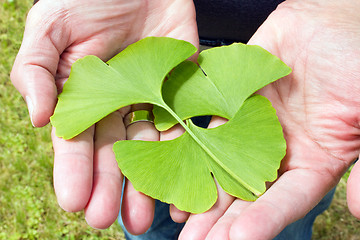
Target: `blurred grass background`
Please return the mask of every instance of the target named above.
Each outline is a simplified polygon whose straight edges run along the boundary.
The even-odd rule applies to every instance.
[[[39,129],[34,129],[29,120],[26,105],[19,94],[12,85],[9,78],[10,71],[16,55],[21,43],[26,15],[32,4],[32,0],[0,0],[0,239],[124,239],[120,227],[116,224],[106,230],[94,230],[87,225],[84,219],[83,213],[66,213],[58,207],[52,185],[52,150],[49,126]],[[340,182],[336,192],[334,200],[330,208],[315,221],[313,239],[326,240],[351,240],[360,239],[360,221],[351,216],[346,206],[346,174]]]

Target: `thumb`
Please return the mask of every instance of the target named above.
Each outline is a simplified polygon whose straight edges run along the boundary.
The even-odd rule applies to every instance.
[[[13,84],[21,94],[27,103],[30,116],[32,123],[35,127],[41,127],[45,125],[49,122],[49,118],[52,114],[57,100],[57,90],[54,78],[56,74],[60,53],[65,49],[66,39],[66,34],[63,27],[59,27],[61,18],[52,16],[52,10],[57,6],[53,6],[49,9],[47,5],[49,5],[48,1],[44,1],[44,5],[40,2],[31,9],[27,18],[23,41],[13,66],[10,76]]]
[[[347,182],[347,200],[348,206],[350,211],[355,217],[360,219],[360,183],[359,185],[360,179],[360,164],[358,160],[353,167]]]

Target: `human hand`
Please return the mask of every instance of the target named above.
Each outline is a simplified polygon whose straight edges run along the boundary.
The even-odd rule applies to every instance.
[[[40,0],[30,11],[28,16],[22,44],[14,64],[11,76],[12,82],[22,95],[27,103],[32,123],[36,128],[47,124],[57,101],[57,95],[69,75],[71,64],[76,60],[86,55],[95,55],[106,61],[130,44],[148,36],[166,36],[186,40],[197,46],[198,40],[194,8],[191,0],[176,0],[172,1],[158,0],[151,1],[135,0],[131,1],[117,0],[95,1],[97,0],[62,1]],[[85,208],[85,217],[90,226],[97,228],[106,228],[114,222],[118,214],[122,182],[122,176],[117,166],[112,150],[112,146],[115,141],[126,138],[126,133],[122,118],[129,109],[124,109],[109,116],[79,136],[69,141],[65,141],[56,137],[53,130],[52,135],[55,155],[54,166],[54,187],[60,206],[67,211],[79,211]],[[133,199],[129,202],[125,195],[123,214],[125,224],[130,232],[136,234],[144,232],[151,223],[153,210],[153,201],[134,191],[130,184],[126,189],[127,195]],[[159,135],[151,135],[147,138],[155,139]]]
[[[246,202],[227,195],[220,188],[218,202],[207,213],[190,216],[179,239],[272,239],[289,224],[301,218],[315,206],[329,190],[335,186],[343,174],[359,155],[360,145],[360,96],[360,40],[359,17],[360,3],[356,1],[341,2],[332,0],[314,1],[303,1],[294,0],[284,2],[269,17],[248,43],[261,46],[280,58],[293,69],[292,74],[262,89],[259,93],[267,97],[272,103],[283,127],[288,149],[279,171],[279,177],[259,199],[254,202]],[[348,184],[348,202],[350,210],[356,217],[360,217],[360,187],[358,183],[360,179],[360,165],[356,163],[351,173]],[[220,119],[217,124],[225,121]]]

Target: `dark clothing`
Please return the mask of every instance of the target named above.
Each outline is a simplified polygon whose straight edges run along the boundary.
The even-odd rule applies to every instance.
[[[234,42],[241,42],[246,43],[268,16],[283,0],[203,0],[194,0],[197,16],[197,22],[199,31],[199,35],[201,40],[201,44],[210,46],[225,45]]]
[[[202,45],[214,46],[225,45],[235,42],[241,42],[246,43],[255,32],[259,26],[263,23],[271,12],[276,9],[277,5],[285,0],[194,0],[196,10],[200,41]],[[34,4],[39,1],[38,0],[34,0]]]

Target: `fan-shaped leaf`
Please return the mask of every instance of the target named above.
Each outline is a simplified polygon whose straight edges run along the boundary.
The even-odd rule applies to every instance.
[[[277,58],[258,47],[239,44],[210,50],[201,53],[198,60],[201,70],[196,64],[186,61],[177,66],[171,73],[168,81],[162,86],[165,76],[178,64],[197,51],[192,45],[183,41],[167,38],[147,38],[132,45],[106,63],[93,56],[84,57],[73,65],[69,79],[59,97],[59,102],[51,120],[57,131],[56,134],[67,139],[75,136],[110,113],[124,106],[139,103],[151,103],[156,105],[155,112],[158,129],[167,129],[177,122],[187,130],[181,137],[170,141],[156,142],[132,141],[119,141],[114,146],[114,151],[120,167],[125,176],[130,179],[136,189],[150,196],[175,205],[182,210],[197,213],[205,211],[215,203],[217,196],[214,178],[227,193],[246,200],[254,200],[265,191],[265,182],[275,180],[280,163],[285,154],[286,146],[275,111],[267,99],[258,95],[250,96],[262,87],[289,73],[290,69]],[[188,119],[186,125],[183,120],[200,115],[218,115],[229,119],[228,123],[213,129],[205,129],[197,127]]]
[[[187,132],[180,137],[170,141],[155,142],[137,141],[120,141],[114,144],[114,151],[120,167],[125,175],[132,183],[136,189],[154,198],[173,204],[182,210],[197,213],[204,212],[212,206],[216,199],[216,188],[212,175],[227,193],[245,200],[254,200],[265,191],[265,182],[275,180],[280,163],[285,154],[286,145],[282,134],[282,130],[273,108],[267,99],[259,95],[255,95],[246,100],[244,104],[229,122],[216,128],[206,129],[197,127],[189,121],[188,125],[190,129],[196,136],[196,141]],[[134,155],[133,150],[139,153]]]
[[[236,43],[229,46],[219,47],[207,50],[200,53],[198,60],[201,69],[194,62],[183,62],[171,73],[170,80],[164,83],[163,88],[163,97],[165,101],[177,114],[183,120],[196,116],[209,115],[217,115],[229,119],[234,116],[238,109],[249,96],[261,88],[276,80],[289,74],[292,70],[284,64],[280,59],[258,46],[247,45],[239,43]],[[159,107],[155,107],[154,111],[156,127],[161,131],[166,130],[178,122],[165,110]]]
[[[63,91],[59,96],[59,100],[54,114],[51,118],[52,125],[55,126],[57,136],[69,139],[79,134],[104,117],[122,107],[137,103],[150,103],[160,105],[164,105],[161,92],[161,88],[164,79],[171,69],[195,53],[197,48],[187,42],[170,38],[160,38],[150,37],[139,41],[131,45],[106,63],[94,56],[87,56],[77,61],[73,64],[69,78],[64,86]]]

